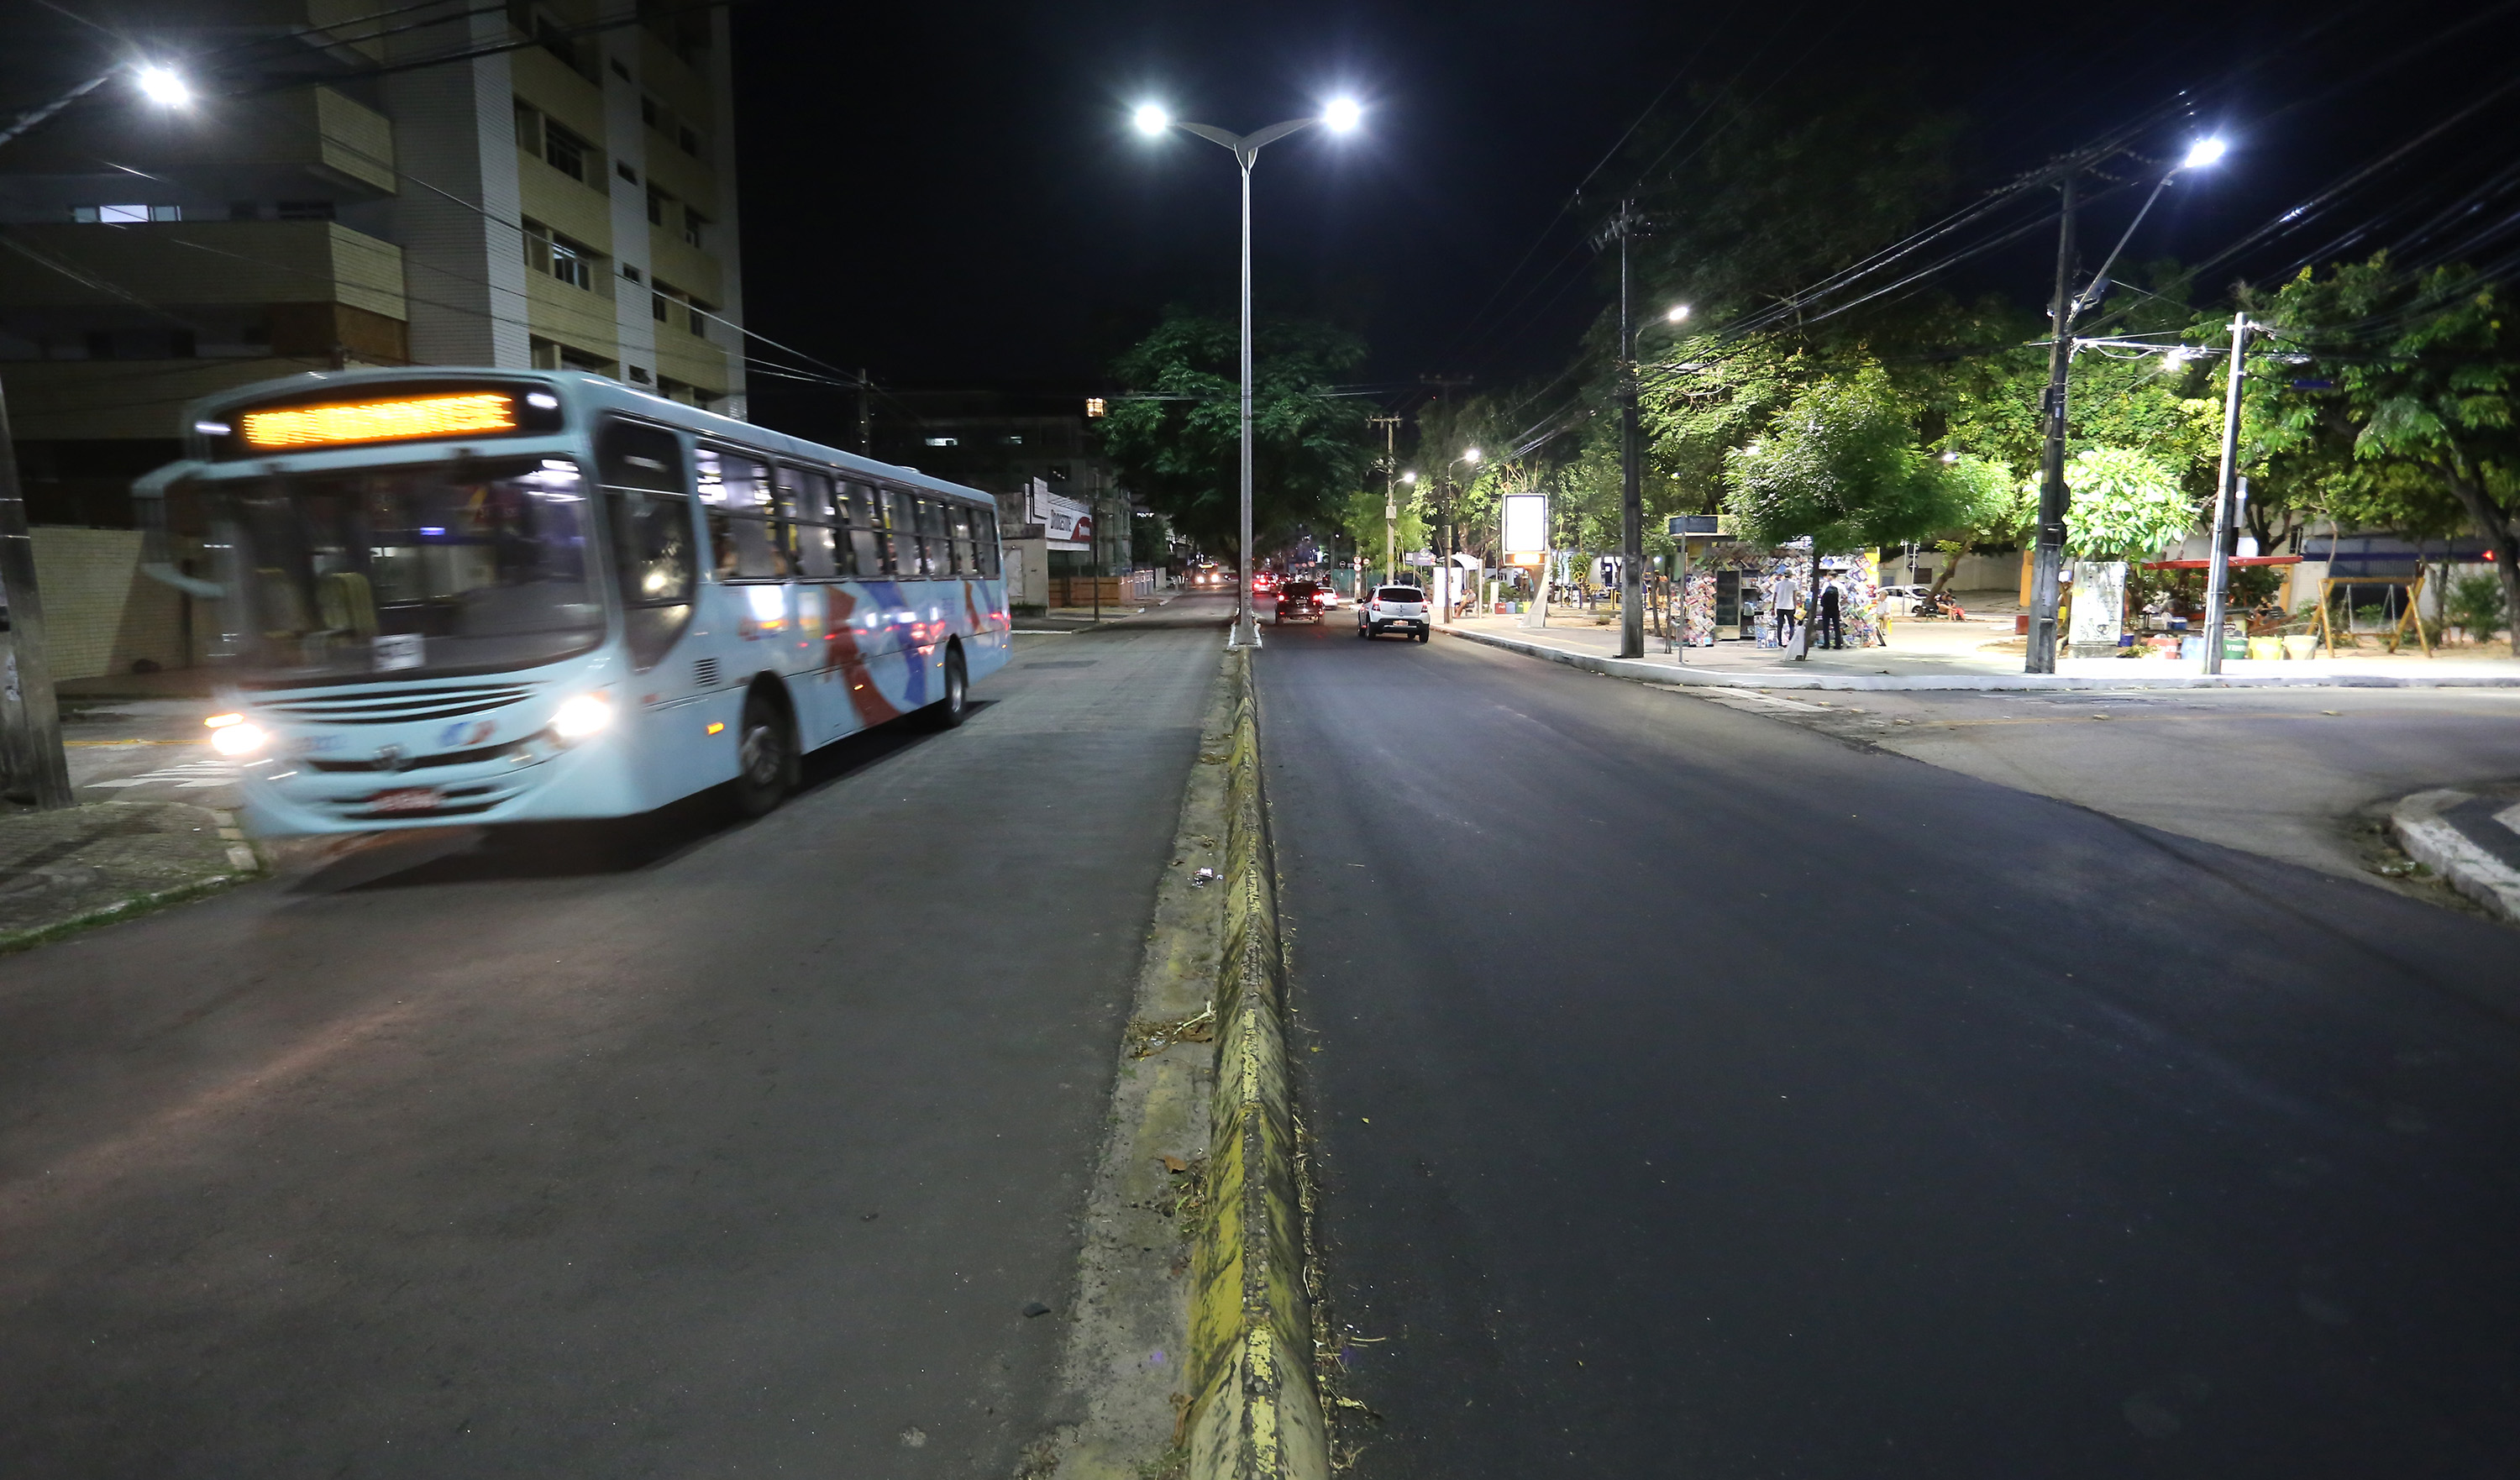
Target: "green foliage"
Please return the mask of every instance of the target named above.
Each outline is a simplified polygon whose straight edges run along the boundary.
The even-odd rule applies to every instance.
[[[1238,516],[1238,334],[1236,326],[1175,308],[1114,366],[1127,393],[1113,400],[1102,426],[1103,445],[1122,482],[1208,552],[1231,553],[1237,541]],[[1365,360],[1364,341],[1342,331],[1316,323],[1280,322],[1261,325],[1254,348],[1254,533],[1264,550],[1297,524],[1329,520],[1340,502],[1359,485],[1372,459],[1366,438],[1367,403],[1330,394],[1338,375]]]
[[[1740,532],[1755,542],[1775,544],[1809,535],[1822,551],[1842,551],[1917,539],[1963,521],[1982,486],[1978,479],[1961,477],[1917,446],[1912,415],[1877,369],[1845,379],[1822,381],[1804,388],[1772,421],[1760,440],[1732,453],[1727,460],[1728,506]]]
[[[2445,605],[2448,622],[2464,630],[2470,637],[2480,640],[2488,639],[2504,624],[2506,604],[2501,584],[2494,574],[2479,574],[2460,577],[2449,589]]]
[[[2067,549],[2072,556],[2086,560],[2118,560],[2150,557],[2182,538],[2196,524],[2198,507],[2161,461],[2143,452],[2124,447],[2087,448],[2067,461],[2065,477],[2073,498],[2067,518]],[[2035,516],[2039,480],[2035,474],[2020,485],[2021,502]]]
[[[1377,489],[1358,489],[1338,500],[1328,520],[1351,540],[1372,569],[1381,569],[1385,553],[1386,527],[1384,495]],[[1404,498],[1397,502],[1396,539],[1391,542],[1394,562],[1407,552],[1425,547],[1428,532],[1414,501]]]
[[[2333,393],[2294,400],[2271,418],[2271,440],[2286,448],[2350,448],[2351,471],[2332,480],[2362,517],[2417,534],[2444,532],[2452,505],[2495,550],[2506,602],[2520,602],[2520,330],[2507,322],[2498,290],[2468,268],[2447,266],[2420,273],[2397,271],[2383,254],[2319,275],[2306,271],[2276,293],[2271,318],[2281,339],[2309,347],[2318,378],[2334,381]]]

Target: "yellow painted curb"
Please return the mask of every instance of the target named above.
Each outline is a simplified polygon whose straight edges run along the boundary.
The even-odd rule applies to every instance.
[[[1293,1116],[1283,1034],[1284,976],[1259,760],[1255,695],[1247,650],[1235,652],[1236,716],[1227,785],[1226,943],[1215,1001],[1219,1033],[1207,1176],[1208,1212],[1194,1241],[1191,1323],[1190,1473],[1193,1480],[1321,1480],[1328,1474],[1327,1435],[1311,1364],[1311,1316],[1305,1288]]]

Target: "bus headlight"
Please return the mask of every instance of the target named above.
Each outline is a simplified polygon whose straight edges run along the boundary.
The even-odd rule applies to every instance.
[[[601,695],[588,694],[574,696],[563,702],[556,712],[552,724],[552,732],[563,741],[576,741],[595,735],[608,726],[612,719],[612,704]]]
[[[211,717],[204,722],[212,730],[211,742],[217,752],[228,757],[245,757],[259,751],[268,742],[269,737],[265,731],[237,714],[224,714]]]

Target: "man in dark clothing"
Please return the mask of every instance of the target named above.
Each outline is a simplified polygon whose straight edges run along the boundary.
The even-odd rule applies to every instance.
[[[1832,650],[1842,650],[1844,646],[1841,619],[1841,587],[1839,582],[1831,579],[1820,594],[1818,605],[1818,630],[1816,634],[1821,640],[1821,646]]]

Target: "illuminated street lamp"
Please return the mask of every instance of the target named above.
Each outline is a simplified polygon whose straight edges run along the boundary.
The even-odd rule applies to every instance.
[[[6,591],[19,703],[0,708],[0,752],[27,799],[42,810],[75,806],[61,740],[58,705],[49,665],[45,623],[19,471],[4,405],[0,403],[0,591]],[[49,103],[22,114],[0,132],[0,146],[5,146],[126,71],[119,67],[78,83]],[[130,69],[129,75],[144,98],[162,108],[184,107],[192,95],[180,76],[169,68],[153,65]]]
[[[1242,136],[1211,126],[1173,118],[1165,109],[1149,101],[1133,112],[1133,123],[1141,133],[1153,138],[1177,127],[1223,147],[1236,156],[1241,179],[1239,463],[1239,529],[1242,572],[1238,597],[1238,609],[1231,647],[1245,648],[1260,646],[1254,610],[1253,584],[1256,565],[1253,556],[1253,338],[1250,174],[1261,148],[1317,123],[1339,135],[1351,132],[1362,123],[1362,107],[1350,98],[1329,101],[1320,115],[1283,121]]]
[[[2166,170],[2113,249],[2082,292],[2067,294],[2074,250],[2075,190],[2078,173],[2105,157],[2083,156],[2069,161],[2061,182],[2063,199],[2052,325],[2050,374],[2041,413],[2046,424],[2046,444],[2033,548],[2032,596],[2024,672],[2053,673],[2065,521],[2070,496],[2064,480],[2067,377],[2072,352],[2074,321],[2096,301],[2115,263],[2159,198],[2181,170],[2213,166],[2225,157],[2228,146],[2217,136],[2195,141],[2182,158]]]

